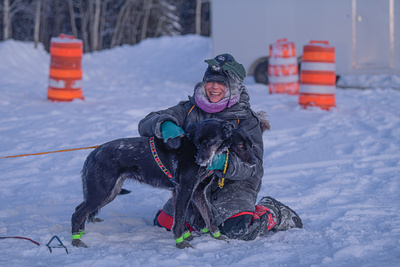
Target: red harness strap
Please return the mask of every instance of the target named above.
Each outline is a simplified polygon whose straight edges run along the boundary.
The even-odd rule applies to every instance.
[[[170,172],[163,164],[157,153],[154,140],[154,137],[150,137],[149,140],[151,151],[155,160],[157,164],[164,173],[166,175],[167,175],[171,182],[175,187],[176,183],[171,173]]]

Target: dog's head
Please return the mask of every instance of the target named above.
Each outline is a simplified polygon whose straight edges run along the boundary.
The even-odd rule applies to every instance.
[[[234,124],[223,120],[215,119],[206,119],[199,123],[190,125],[187,127],[186,132],[188,136],[194,143],[198,149],[198,153],[196,159],[196,163],[202,166],[206,166],[208,162],[212,159],[214,155],[219,154],[226,150],[228,147],[228,140],[230,139],[232,132],[234,128]]]
[[[253,149],[253,141],[251,137],[248,132],[241,129],[234,129],[230,138],[230,150],[236,154],[242,161],[244,163],[248,166],[252,167],[253,166],[257,163],[257,159],[255,156]]]

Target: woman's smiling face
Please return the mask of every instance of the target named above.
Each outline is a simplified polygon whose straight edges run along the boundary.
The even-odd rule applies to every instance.
[[[225,85],[215,82],[207,82],[205,86],[205,90],[210,102],[215,103],[219,102],[225,95]]]

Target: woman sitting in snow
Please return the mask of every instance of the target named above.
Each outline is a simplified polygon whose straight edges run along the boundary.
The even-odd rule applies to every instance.
[[[244,67],[240,64],[230,54],[223,54],[205,61],[208,65],[202,81],[195,86],[193,97],[189,97],[189,101],[184,101],[168,109],[149,113],[139,124],[139,133],[143,136],[155,136],[167,142],[173,142],[173,138],[179,138],[184,134],[183,130],[190,124],[198,123],[207,118],[217,118],[232,122],[239,128],[246,130],[251,136],[254,142],[254,151],[259,163],[254,167],[249,167],[241,162],[234,154],[229,155],[228,166],[226,171],[224,184],[221,189],[216,178],[208,188],[208,195],[214,219],[219,226],[220,232],[230,238],[245,240],[251,240],[270,231],[281,231],[296,227],[302,229],[302,223],[300,218],[293,210],[271,197],[264,197],[255,205],[258,193],[261,187],[263,174],[263,143],[259,116],[250,108],[249,97],[246,87],[242,83],[246,75]],[[173,224],[173,206],[171,198],[157,214],[154,220],[155,225],[171,229]],[[215,175],[221,176],[226,158],[226,154],[221,157],[215,157],[209,169],[214,170]],[[189,211],[188,224],[196,230],[201,230],[201,226],[194,214]]]

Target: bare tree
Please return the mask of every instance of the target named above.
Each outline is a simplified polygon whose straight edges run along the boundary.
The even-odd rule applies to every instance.
[[[12,25],[12,20],[15,13],[21,9],[22,9],[21,1],[19,0],[13,0],[15,1],[9,0],[3,0],[3,40],[11,39],[12,35],[11,29]]]
[[[146,38],[148,25],[150,15],[151,7],[152,9],[153,0],[149,0],[148,2],[147,0],[147,4],[145,8],[145,13],[142,25],[141,35],[140,40],[142,40]]]
[[[135,44],[140,41],[138,33],[139,33],[140,24],[144,15],[144,11],[142,2],[141,1],[137,1],[135,8],[131,11],[133,12],[129,22],[128,29],[129,29],[127,43],[131,44]],[[147,0],[143,0],[144,3]]]
[[[37,0],[36,3],[35,21],[34,30],[34,39],[35,47],[36,49],[39,41],[40,20],[41,22],[40,16],[41,10],[41,6],[42,0]]]
[[[45,2],[44,3],[41,7],[41,19],[39,35],[39,41],[44,44],[45,47],[48,51],[50,46],[49,42],[50,38],[50,37],[48,33],[48,11],[46,7],[47,3],[47,0],[41,0]]]
[[[101,12],[100,24],[99,29],[99,34],[98,49],[102,49],[103,45],[103,34],[105,26],[106,14],[108,6],[108,4],[110,0],[104,0]]]
[[[201,14],[202,0],[196,0],[196,13],[195,20],[196,30],[196,34],[200,35],[201,33]]]
[[[92,47],[91,51],[94,51],[99,49],[98,45],[99,43],[99,30],[100,20],[101,4],[101,0],[96,0],[96,1],[94,4],[94,15],[90,17],[94,18],[93,19],[91,24],[92,24],[91,36],[92,41],[91,43]]]
[[[201,35],[202,33],[202,26],[203,21],[202,19],[203,3],[208,3],[211,1],[209,0],[196,0],[196,4],[195,19],[196,34]]]
[[[78,34],[75,19],[75,15],[73,3],[73,0],[69,0],[68,5],[69,3],[69,7],[70,21],[71,25],[72,33],[75,38],[78,38]]]
[[[185,25],[189,25],[185,29],[186,33],[194,33],[195,9],[196,1],[178,0],[0,0],[0,39],[6,39],[13,38],[17,40],[33,40],[36,46],[38,42],[44,43],[45,49],[49,49],[51,37],[57,36],[61,33],[70,34],[83,40],[85,53],[122,44],[134,44],[146,38],[167,35],[174,35],[182,33],[181,21],[185,20]]]
[[[54,18],[53,16],[52,31],[52,36],[58,36],[60,32],[61,24],[61,20],[62,16],[61,11],[62,13],[62,2],[59,1],[61,0],[54,0],[53,5],[54,5],[55,13]]]
[[[11,24],[10,11],[10,0],[4,0],[3,3],[3,40],[9,39],[10,37],[10,28]]]
[[[81,33],[83,41],[84,52],[88,52],[90,51],[88,35],[87,27],[88,25],[88,15],[85,10],[83,6],[83,0],[80,0],[79,3],[79,9],[81,21]]]
[[[177,15],[177,8],[173,5],[168,2],[169,1],[159,0],[157,5],[153,5],[152,17],[155,22],[152,26],[153,36],[154,37],[165,35],[176,35],[180,33],[182,29],[179,22],[179,18]]]
[[[123,33],[125,26],[133,9],[134,5],[134,0],[127,0],[121,8],[119,12],[118,17],[116,23],[114,34],[113,34],[111,43],[111,47],[113,47],[117,45],[120,45],[122,41]]]

